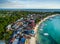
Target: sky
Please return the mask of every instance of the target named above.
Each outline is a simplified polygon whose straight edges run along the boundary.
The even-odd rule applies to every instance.
[[[0,0],[0,8],[5,8],[10,9],[8,8],[13,9],[60,9],[60,0]]]

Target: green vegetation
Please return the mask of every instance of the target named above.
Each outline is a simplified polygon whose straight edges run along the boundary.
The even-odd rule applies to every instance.
[[[0,40],[4,40],[4,39],[8,40],[9,37],[12,33],[12,31],[6,32],[6,26],[11,23],[15,22],[16,20],[22,18],[20,17],[25,17],[27,14],[27,12],[23,12],[15,11],[10,12],[12,11],[0,11]]]
[[[25,17],[29,14],[39,14],[40,16],[36,19],[36,23],[40,22],[39,21],[47,16],[54,14],[60,14],[60,12],[34,12],[22,11],[10,11],[0,10],[0,40],[5,40],[3,39],[8,40],[13,31],[6,32],[6,27],[7,25],[12,23],[16,21],[16,20],[22,18],[20,17]]]

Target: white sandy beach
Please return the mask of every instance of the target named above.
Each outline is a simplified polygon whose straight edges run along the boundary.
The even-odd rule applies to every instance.
[[[36,26],[34,30],[36,34],[35,37],[31,37],[30,42],[30,44],[36,44],[37,32],[37,30],[40,24],[49,18],[52,17],[56,16],[57,15],[53,15],[49,16],[40,21]]]

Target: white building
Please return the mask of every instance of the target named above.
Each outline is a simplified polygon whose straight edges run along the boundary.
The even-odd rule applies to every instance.
[[[13,24],[9,24],[7,27],[7,31],[11,30],[11,25]]]

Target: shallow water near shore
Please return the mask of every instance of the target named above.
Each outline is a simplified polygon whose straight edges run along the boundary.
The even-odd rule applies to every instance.
[[[60,44],[60,15],[56,15],[58,16],[52,17],[41,23],[38,29],[38,33],[37,36],[38,34],[37,40],[37,44]]]

